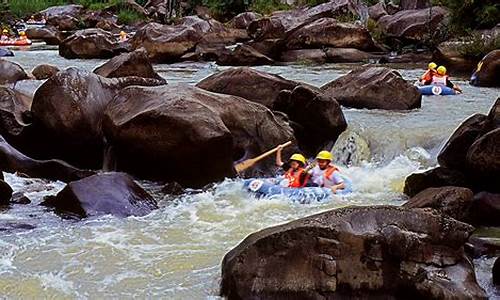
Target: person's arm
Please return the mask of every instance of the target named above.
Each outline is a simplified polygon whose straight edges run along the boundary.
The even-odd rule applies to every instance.
[[[449,87],[459,92],[460,93],[462,93],[463,92],[461,88],[457,85],[453,84],[448,78],[447,83],[447,87]]]
[[[330,188],[334,194],[338,190],[342,190],[346,188],[344,181],[337,171],[332,174],[335,184]]]
[[[282,157],[282,152],[281,154],[283,147],[284,146],[280,145],[277,147],[276,158],[276,164],[277,166],[282,167],[284,163],[283,164]]]

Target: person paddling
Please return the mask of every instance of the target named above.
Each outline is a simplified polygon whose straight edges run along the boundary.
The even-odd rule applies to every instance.
[[[333,193],[346,188],[346,185],[343,178],[340,176],[340,172],[338,168],[332,164],[333,156],[329,151],[324,150],[319,152],[316,158],[317,165],[310,171],[311,181],[316,185],[320,187],[330,188]]]
[[[276,165],[283,168],[285,170],[284,179],[284,184],[282,181],[282,186],[293,188],[298,188],[306,186],[309,178],[309,174],[305,170],[306,159],[302,154],[296,153],[292,155],[287,163],[282,162],[282,157],[281,153],[284,146],[280,145],[277,150],[276,155]]]
[[[432,82],[430,82],[434,85],[437,85],[446,86],[453,89],[458,92],[462,93],[462,92],[461,88],[451,82],[447,74],[447,69],[443,66],[439,66],[436,73],[432,77]]]
[[[420,81],[421,85],[427,85],[431,84],[432,80],[432,76],[437,73],[436,68],[438,67],[436,63],[432,62],[428,64],[428,68],[425,73],[421,76]]]

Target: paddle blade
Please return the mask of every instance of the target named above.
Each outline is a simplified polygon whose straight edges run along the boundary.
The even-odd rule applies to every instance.
[[[236,172],[239,173],[251,167],[255,164],[255,160],[253,159],[248,159],[236,165],[235,168]]]

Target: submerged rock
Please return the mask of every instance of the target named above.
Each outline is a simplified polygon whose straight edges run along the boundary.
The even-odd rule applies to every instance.
[[[5,84],[14,83],[21,80],[26,79],[28,79],[28,76],[21,66],[19,64],[6,60],[0,58],[0,85]]]
[[[31,200],[21,192],[14,192],[10,201],[11,204],[21,204],[23,205],[32,203],[31,202]]]
[[[392,69],[383,67],[360,67],[341,77],[325,85],[321,88],[325,93],[335,98],[341,105],[349,107],[358,108],[396,110],[408,110],[421,107],[421,95],[416,87],[404,80],[398,72]]]
[[[225,255],[222,264],[221,296],[231,299],[283,299],[356,298],[387,298],[478,299],[487,297],[476,281],[473,266],[465,256],[463,247],[473,230],[471,226],[432,212],[421,210],[411,210],[386,206],[372,207],[349,207],[325,212],[251,234],[235,248]]]
[[[120,170],[142,178],[169,181],[176,181],[187,187],[199,187],[211,182],[217,181],[229,176],[234,176],[233,161],[253,157],[288,140],[293,140],[293,133],[288,124],[278,118],[269,110],[263,106],[238,97],[213,93],[187,85],[167,85],[155,88],[131,87],[122,90],[107,107],[103,124],[104,131],[112,152],[112,159],[115,163],[115,170]],[[274,162],[269,159],[263,161],[251,170],[252,174],[273,170]]]
[[[8,205],[10,200],[12,196],[13,191],[12,189],[5,181],[1,180],[0,181],[0,205]]]
[[[154,198],[133,181],[132,177],[124,173],[116,173],[112,172],[95,175],[76,181],[71,182],[60,192],[55,196],[46,197],[42,205],[53,207],[59,212],[75,215],[82,218],[110,214],[118,217],[139,216],[143,216],[158,208],[157,204]]]
[[[62,57],[70,59],[75,58],[82,58],[86,59],[97,58],[110,58],[123,52],[128,52],[129,50],[123,43],[119,43],[112,33],[103,30],[101,29],[93,28],[91,29],[79,30],[62,41],[59,47],[59,53]]]
[[[93,72],[101,76],[109,78],[125,77],[130,76],[135,76],[143,78],[151,78],[159,80],[164,83],[167,83],[160,75],[155,72],[152,65],[147,56],[147,52],[143,49],[139,49],[132,52],[122,54],[113,58],[104,64],[96,68]]]
[[[447,187],[433,188],[428,188],[420,192],[402,206],[406,208],[432,208],[438,210],[438,211],[455,219],[466,222],[469,220],[469,209],[473,200],[473,192],[469,189],[460,187],[446,186]]]
[[[500,87],[500,50],[494,50],[490,52],[480,61],[476,70],[472,76],[470,83],[475,86],[496,87]]]
[[[14,54],[11,50],[2,48],[0,48],[0,57],[3,57],[14,56]]]

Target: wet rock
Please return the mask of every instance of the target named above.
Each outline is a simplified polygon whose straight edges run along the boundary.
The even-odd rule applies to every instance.
[[[251,22],[248,26],[247,30],[249,34],[254,40],[259,41],[273,39],[279,39],[284,38],[286,30],[284,26],[280,20],[273,18],[266,17]]]
[[[223,53],[218,57],[217,62],[219,65],[228,66],[250,66],[265,65],[269,65],[274,63],[273,59],[268,57],[249,46],[245,45],[238,45],[235,49]]]
[[[47,18],[48,17],[64,15],[72,16],[75,17],[80,15],[84,13],[85,9],[82,5],[78,5],[70,4],[72,5],[53,6],[39,12],[39,13]]]
[[[15,90],[5,87],[0,87],[0,134],[12,137],[20,135],[26,125],[25,121],[23,119],[23,114],[27,111],[29,111],[29,106],[31,105],[31,101],[23,101],[23,98],[18,95]]]
[[[275,59],[273,60],[278,60],[284,48],[283,41],[279,39],[264,39],[266,40],[256,41],[254,40],[246,43],[246,44],[254,49],[270,58]]]
[[[327,62],[327,55],[325,49],[301,49],[297,50],[290,50],[282,52],[280,57],[280,61],[284,62],[288,62],[317,63],[319,64]]]
[[[262,15],[252,12],[243,12],[245,13],[241,13],[236,16],[229,22],[229,26],[233,28],[240,29],[244,29],[246,30],[248,26],[251,22],[256,20],[262,18]]]
[[[382,16],[378,21],[378,25],[386,36],[390,38],[396,38],[405,41],[418,42],[424,39],[425,36],[430,34],[429,29],[430,27],[434,31],[438,30],[444,26],[447,22],[448,11],[442,7],[433,7],[432,10],[427,9],[407,10],[403,10],[398,12],[393,15]]]
[[[25,223],[17,223],[6,221],[0,221],[0,232],[9,234],[11,233],[27,231],[36,228],[34,225]]]
[[[93,175],[93,171],[78,169],[60,160],[34,160],[18,151],[6,142],[4,138],[0,136],[0,170],[13,173],[15,172],[22,173],[34,178],[43,178],[53,180],[59,180],[65,182],[76,180]]]
[[[470,257],[474,258],[478,258],[484,256],[496,256],[500,255],[500,239],[496,238],[492,238],[487,236],[478,236],[475,234],[470,237],[467,244],[465,249]]]
[[[0,85],[5,84],[14,83],[20,80],[27,79],[28,79],[28,76],[21,66],[18,64],[7,60],[1,59],[0,60]]]
[[[12,189],[5,181],[1,180],[0,181],[0,205],[8,205],[10,200],[12,196],[13,191]]]
[[[0,48],[0,57],[3,57],[14,56],[14,54],[11,50],[2,48]]]
[[[381,1],[376,4],[369,7],[368,11],[369,15],[370,18],[376,21],[380,19],[382,17],[388,15],[388,14],[385,7],[385,3],[382,1]]]
[[[59,53],[62,57],[71,59],[74,58],[82,58],[86,59],[97,58],[110,58],[120,53],[130,51],[125,44],[119,43],[112,33],[99,29],[94,28],[92,29],[88,29],[80,30],[71,35],[62,42],[59,47]]]
[[[392,69],[383,67],[360,67],[352,71],[346,75],[325,85],[321,88],[327,94],[332,96],[343,106],[357,108],[397,110],[409,110],[421,107],[421,96],[416,87],[404,80],[398,72]]]
[[[497,258],[494,263],[492,270],[492,276],[493,284],[498,285],[500,285],[500,258]]]
[[[32,203],[31,202],[31,200],[22,193],[20,192],[14,192],[10,201],[11,204],[21,204],[23,205]]]
[[[435,187],[449,186],[468,187],[470,188],[471,183],[467,181],[465,175],[458,171],[452,169],[448,169],[443,167],[438,167],[422,173],[414,173],[408,176],[405,181],[404,192],[408,196],[412,197],[416,195],[420,192],[428,188]]]
[[[472,144],[467,153],[466,159],[467,165],[473,174],[475,174],[475,180],[477,181],[477,185],[483,187],[487,190],[493,192],[500,192],[500,185],[498,184],[500,176],[500,149],[499,145],[500,137],[500,127],[487,133],[479,138]]]
[[[287,49],[319,48],[327,47],[338,48],[354,48],[367,51],[374,50],[376,48],[371,36],[367,29],[363,27],[348,23],[342,23],[333,18],[322,18],[302,26],[288,34],[286,38],[286,45]]]
[[[269,108],[273,108],[276,100],[281,90],[293,90],[299,83],[294,81],[288,80],[280,76],[272,74],[246,67],[239,67],[237,68],[231,68],[217,73],[206,78],[199,82],[196,86],[208,91],[242,97],[253,102],[262,104]]]
[[[496,128],[500,128],[500,96],[495,102],[490,110],[488,114],[488,123],[487,128],[492,128],[490,129]]]
[[[496,87],[500,87],[500,50],[494,50],[490,52],[480,61],[476,70],[472,76],[470,83],[475,86]]]
[[[55,74],[59,72],[59,68],[55,66],[46,64],[42,64],[37,66],[32,70],[32,72],[33,76],[38,80],[42,80],[47,79],[51,77]]]
[[[431,59],[439,65],[443,65],[447,67],[448,73],[463,73],[470,74],[474,71],[479,60],[475,58],[471,57],[467,57],[462,54],[460,48],[462,43],[452,42],[442,42],[433,53],[433,58]]]
[[[326,54],[327,62],[334,63],[348,63],[365,62],[371,59],[379,58],[379,56],[374,54],[369,53],[357,49],[349,48],[326,48]]]
[[[33,119],[32,130],[34,131],[31,143],[22,146],[20,150],[31,156],[39,159],[56,158],[61,159],[82,168],[101,169],[103,156],[103,137],[101,125],[102,118],[105,108],[119,90],[130,85],[158,85],[158,80],[154,79],[134,77],[112,78],[108,79],[89,72],[73,68],[69,68],[57,73],[49,79],[36,91],[31,108]]]
[[[481,192],[475,195],[470,209],[470,213],[471,223],[478,226],[500,226],[500,194],[497,194],[485,192]]]
[[[432,208],[457,220],[467,222],[469,215],[469,209],[473,200],[473,192],[467,188],[447,186],[448,187],[432,188],[427,188],[416,195],[402,206],[406,208]]]
[[[441,166],[458,170],[466,170],[466,155],[469,148],[477,139],[480,136],[484,133],[484,129],[487,122],[487,116],[480,114],[475,114],[463,122],[453,133],[439,153],[438,157],[438,161]]]
[[[190,26],[179,25],[175,26],[163,25],[156,23],[149,23],[137,31],[131,41],[133,48],[136,49],[143,47],[147,50],[149,58],[155,62],[171,62],[176,61],[185,54],[194,49],[196,44],[203,38],[197,30]]]
[[[292,129],[283,121],[274,116],[272,112],[263,106],[235,96],[212,93],[189,85],[167,85],[155,88],[129,87],[122,90],[107,107],[103,124],[105,134],[112,151],[112,159],[115,163],[115,168],[142,178],[177,182],[187,187],[200,187],[208,183],[221,180],[225,177],[234,176],[233,161],[253,157],[288,140],[293,140]],[[248,175],[254,175],[274,169],[272,158],[263,161],[251,170]]]
[[[427,0],[401,0],[400,3],[400,9],[405,10],[410,10],[421,9],[429,7],[429,3],[431,3]]]
[[[122,54],[113,58],[104,64],[98,67],[93,72],[104,77],[111,78],[133,76],[156,79],[164,83],[167,83],[160,75],[155,72],[147,56],[147,52],[143,49],[139,49],[132,52]]]
[[[109,214],[118,217],[139,216],[143,216],[148,214],[158,207],[154,198],[133,181],[132,177],[124,173],[116,173],[112,172],[92,176],[76,181],[71,182],[60,192],[56,196],[46,197],[42,205],[53,207],[60,213],[65,213],[77,216],[83,218]]]
[[[58,15],[56,16],[52,16],[47,18],[47,23],[48,25],[56,28],[61,31],[73,31],[78,29],[79,27],[79,19],[76,17],[68,15]]]
[[[47,45],[58,45],[64,40],[65,36],[59,30],[52,26],[47,26],[43,27],[36,27],[28,28],[26,31],[26,35],[32,40],[40,40],[44,41]]]
[[[386,206],[371,207],[349,207],[325,212],[251,234],[224,257],[222,264],[221,296],[231,299],[272,299],[366,298],[427,298],[440,299],[471,298],[485,298],[486,294],[476,282],[473,266],[465,256],[463,246],[473,230],[471,226],[432,212],[421,210],[411,210]]]
[[[314,155],[320,150],[334,143],[342,132],[347,128],[347,123],[339,104],[333,97],[323,94],[321,90],[303,85],[299,85],[291,90],[282,90],[274,104],[273,109],[279,111],[286,113],[288,117],[292,122],[292,127],[299,143],[301,149],[308,155]]]

